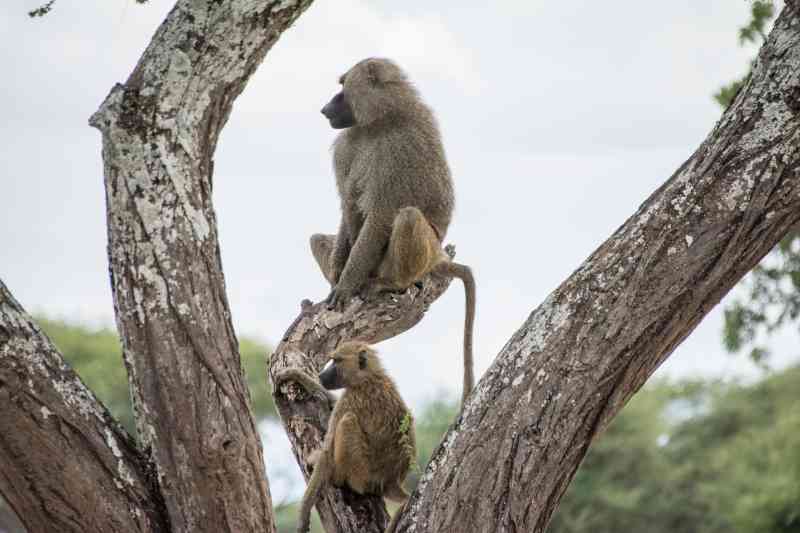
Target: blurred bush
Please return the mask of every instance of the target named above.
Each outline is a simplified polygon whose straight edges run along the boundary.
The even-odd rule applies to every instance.
[[[644,531],[651,533],[703,532],[774,533],[800,532],[800,367],[792,367],[751,385],[712,383],[655,383],[638,393],[592,446],[566,493],[549,529],[553,533]]]

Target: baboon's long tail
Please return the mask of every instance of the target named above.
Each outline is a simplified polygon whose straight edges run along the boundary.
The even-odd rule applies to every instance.
[[[298,526],[297,530],[305,532],[309,531],[310,525],[310,515],[311,507],[315,505],[323,482],[327,482],[331,477],[331,467],[329,454],[327,450],[323,450],[310,478],[305,492],[302,501],[298,516]]]
[[[448,269],[453,276],[459,278],[464,284],[466,302],[465,303],[464,346],[464,371],[462,397],[462,407],[474,387],[473,358],[473,335],[476,301],[476,291],[474,278],[470,267],[459,263],[451,262]]]

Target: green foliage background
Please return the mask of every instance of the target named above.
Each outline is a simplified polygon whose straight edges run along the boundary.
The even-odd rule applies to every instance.
[[[591,448],[565,496],[549,530],[558,533],[635,531],[652,532],[757,533],[800,532],[800,376],[800,367],[792,367],[752,385],[695,382],[670,384],[662,381],[648,386],[633,399]]]

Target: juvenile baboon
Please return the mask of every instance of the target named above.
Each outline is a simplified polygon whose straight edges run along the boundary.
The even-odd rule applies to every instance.
[[[321,110],[334,129],[345,129],[336,138],[333,148],[334,169],[341,202],[342,218],[337,236],[316,234],[311,237],[312,252],[332,290],[327,300],[331,307],[340,308],[373,277],[372,284],[383,289],[404,290],[434,270],[442,274],[457,277],[464,283],[466,298],[464,338],[464,367],[463,400],[467,398],[474,385],[472,344],[475,303],[475,283],[469,267],[453,262],[442,249],[442,243],[450,223],[454,204],[453,184],[437,124],[432,112],[399,67],[391,60],[371,58],[359,62],[339,79],[343,89]]]
[[[302,371],[290,368],[278,374],[275,379],[276,387],[288,380],[296,382],[309,392],[324,394],[334,405],[322,447],[311,454],[308,461],[314,468],[302,501],[298,521],[297,533],[308,532],[311,507],[316,503],[320,490],[327,481],[337,486],[347,486],[356,493],[378,495],[404,504],[409,496],[401,485],[416,457],[416,447],[413,419],[394,383],[384,370],[374,349],[364,343],[352,341],[342,344],[331,356],[331,361],[319,375],[319,383]],[[327,390],[346,389],[337,402]],[[399,510],[388,527],[387,532],[393,531]]]

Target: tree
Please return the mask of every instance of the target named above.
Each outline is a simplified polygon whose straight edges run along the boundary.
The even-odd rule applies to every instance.
[[[235,98],[280,33],[311,1],[255,3],[242,0],[178,1],[125,84],[115,86],[90,123],[102,132],[112,288],[141,446],[135,444],[68,367],[3,284],[0,293],[0,424],[16,431],[0,433],[0,460],[5,465],[0,490],[32,531],[274,531],[269,491],[226,299],[210,193],[214,150]],[[591,441],[722,296],[800,220],[800,117],[800,5],[788,1],[758,57],[748,81],[703,145],[642,207],[532,314],[501,351],[432,458],[400,520],[399,531],[543,531]],[[354,300],[343,314],[307,304],[270,359],[270,371],[319,365],[327,349],[355,335],[372,342],[409,330],[450,281],[431,277],[406,293]],[[286,385],[276,392],[276,405],[301,463],[317,442],[329,412],[326,404]],[[325,491],[319,514],[328,531],[381,531],[387,517],[381,502],[334,489]]]
[[[106,328],[94,329],[74,323],[37,316],[36,322],[59,350],[68,365],[75,370],[81,378],[107,408],[113,416],[131,435],[135,435],[135,422],[129,394],[126,374],[121,355],[121,349],[118,334]],[[252,339],[244,338],[240,340],[240,353],[252,400],[254,415],[259,419],[268,416],[276,416],[270,388],[263,378],[262,371],[264,355],[272,352],[269,348]]]
[[[800,228],[794,228],[780,242],[764,260],[752,270],[742,282],[747,298],[738,298],[725,309],[724,343],[729,352],[737,352],[749,346],[752,361],[763,364],[767,363],[769,352],[759,341],[759,336],[773,332],[800,318]],[[765,28],[775,15],[775,6],[770,2],[758,0],[751,5],[750,21],[738,30],[740,44],[757,43],[766,39]],[[742,78],[722,87],[714,96],[723,109],[728,107],[739,90],[747,80],[749,73]]]
[[[771,1],[759,0],[752,1],[750,12],[750,19],[747,24],[739,29],[739,41],[740,45],[757,43],[766,40],[766,26],[774,16],[775,12],[775,7]],[[738,92],[743,86],[747,80],[749,74],[722,87],[714,94],[714,98],[723,108],[727,108],[732,102]]]
[[[749,347],[751,360],[761,364],[769,364],[769,351],[761,341],[761,336],[771,333],[797,321],[800,316],[800,229],[795,228],[787,234],[762,262],[751,271],[742,283],[745,294],[737,298],[725,308],[724,337],[724,344],[729,351],[734,353]]]
[[[2,427],[16,429],[0,436],[0,460],[4,465],[0,491],[30,531],[274,531],[274,526],[261,446],[252,413],[225,292],[210,191],[215,145],[236,96],[277,38],[307,7],[311,0],[261,2],[180,0],[164,21],[126,83],[116,85],[89,122],[102,132],[112,292],[141,446],[136,445],[74,373],[7,290],[0,286],[0,385]]]

